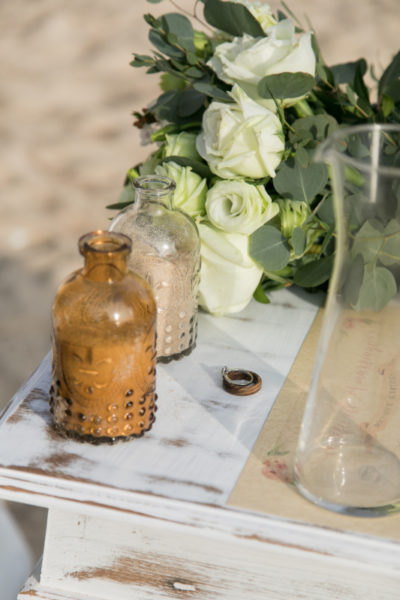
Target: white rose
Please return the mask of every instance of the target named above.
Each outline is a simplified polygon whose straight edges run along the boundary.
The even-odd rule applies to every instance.
[[[264,271],[248,255],[248,236],[236,233],[227,233],[216,229],[208,223],[200,223],[198,227],[201,240],[201,272],[199,292],[199,305],[209,312],[216,315],[238,312],[244,309],[250,301]]]
[[[264,31],[266,32],[269,28],[277,23],[275,18],[272,13],[271,7],[267,4],[256,2],[252,2],[248,0],[233,0],[237,3],[244,5],[251,13],[259,23]]]
[[[208,192],[205,207],[210,222],[215,226],[225,231],[250,235],[279,212],[279,205],[273,202],[263,186],[252,185],[240,180],[219,180]]]
[[[197,134],[189,132],[181,132],[177,134],[167,134],[165,142],[162,147],[162,153],[163,157],[175,156],[179,156],[194,160],[200,160],[200,157],[196,149],[196,140]]]
[[[168,177],[174,180],[176,185],[172,202],[173,208],[178,208],[193,217],[201,216],[205,214],[205,203],[207,192],[207,181],[193,171],[191,167],[184,167],[172,161],[168,161],[160,165],[155,168],[155,173]]]
[[[250,97],[268,107],[272,109],[273,101],[261,98],[258,94],[257,87],[259,82],[264,76],[286,72],[301,72],[315,75],[316,60],[311,41],[311,33],[309,32],[296,37],[294,23],[289,19],[285,19],[268,29],[267,37],[254,38],[246,34],[241,37],[236,37],[232,41],[221,44],[216,47],[213,57],[208,61],[208,65],[213,69],[221,80],[231,84],[238,83]],[[295,103],[299,98],[291,98],[282,102],[283,106]]]
[[[258,178],[269,176],[274,177],[276,167],[280,164],[284,145],[284,139],[281,122],[273,112],[250,99],[239,86],[235,85],[230,93],[236,104],[225,103],[213,101],[203,114],[202,130],[197,139],[197,149],[199,153],[207,162],[212,172],[224,179],[234,179],[239,177]]]

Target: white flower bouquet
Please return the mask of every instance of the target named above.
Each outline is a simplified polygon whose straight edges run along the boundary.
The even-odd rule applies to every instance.
[[[142,113],[135,112],[136,123],[150,142],[158,142],[158,148],[142,163],[129,170],[119,202],[108,208],[121,209],[134,201],[130,180],[138,175],[153,172],[169,176],[176,181],[175,206],[190,215],[197,223],[201,240],[202,267],[200,289],[200,305],[215,315],[243,310],[253,295],[260,302],[268,302],[268,290],[294,284],[309,289],[325,287],[329,280],[334,256],[334,223],[331,188],[326,165],[312,161],[319,144],[338,127],[373,122],[400,122],[400,51],[377,81],[377,96],[374,102],[364,81],[367,65],[364,59],[329,67],[323,61],[313,32],[305,30],[286,6],[274,16],[268,4],[246,0],[195,0],[191,21],[184,13],[172,12],[156,18],[148,14],[144,17],[150,28],[149,38],[155,48],[154,55],[134,55],[132,66],[146,68],[148,73],[161,73],[159,97]],[[201,24],[202,30],[194,29],[192,22]],[[200,4],[204,10],[201,18],[197,13]]]

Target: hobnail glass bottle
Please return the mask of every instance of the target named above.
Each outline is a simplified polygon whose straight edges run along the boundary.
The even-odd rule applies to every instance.
[[[150,429],[155,418],[156,403],[155,384],[155,327],[156,309],[152,292],[148,284],[137,275],[128,271],[126,261],[131,249],[131,241],[127,236],[111,232],[96,231],[83,236],[79,241],[79,249],[84,258],[84,267],[76,271],[60,286],[54,302],[52,324],[53,360],[53,375],[50,393],[50,410],[55,428],[63,435],[94,443],[110,442],[141,435]]]
[[[143,277],[152,287],[157,307],[157,360],[164,362],[179,358],[190,353],[195,346],[197,333],[198,290],[200,263],[200,241],[196,225],[191,218],[180,210],[171,208],[171,203],[176,183],[166,176],[150,175],[137,178],[133,182],[135,193],[135,203],[118,214],[111,223],[110,230],[124,233],[134,241],[133,249],[128,262],[129,268]]]

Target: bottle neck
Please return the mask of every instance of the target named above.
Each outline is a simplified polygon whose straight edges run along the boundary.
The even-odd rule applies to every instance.
[[[168,208],[172,208],[172,201],[176,185],[174,181],[167,177],[156,175],[148,175],[146,176],[138,177],[133,181],[133,185],[135,192],[136,202],[138,208],[149,202],[157,202],[163,204]]]
[[[131,240],[123,234],[106,231],[98,231],[84,235],[79,241],[79,249],[85,260],[83,268],[81,272],[84,277],[93,281],[108,283],[112,283],[121,280],[127,272],[127,266],[126,261],[131,249]]]

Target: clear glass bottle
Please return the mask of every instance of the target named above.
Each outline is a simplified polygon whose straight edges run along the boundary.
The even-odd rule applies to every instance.
[[[321,335],[295,460],[295,480],[299,489],[308,499],[331,510],[359,516],[380,516],[400,510],[400,157],[400,126],[367,125],[338,130],[319,147],[319,159],[328,163],[331,168],[337,236],[334,270],[331,279]]]
[[[150,175],[137,178],[133,182],[135,193],[135,203],[124,210],[113,219],[109,230],[125,233],[134,241],[133,249],[128,262],[128,267],[148,281],[153,290],[157,307],[157,360],[164,362],[179,358],[190,353],[195,346],[197,334],[198,291],[200,264],[200,241],[196,225],[190,217],[181,211],[170,207],[176,183],[166,176]]]
[[[146,282],[137,275],[128,271],[126,261],[131,249],[131,240],[125,235],[109,232],[97,231],[83,236],[79,241],[79,249],[85,260],[83,269],[75,271],[60,287],[56,295],[53,307],[52,330],[53,354],[53,375],[50,393],[50,410],[55,428],[63,435],[94,443],[111,442],[141,435],[150,429],[155,418],[156,405],[155,380],[155,329],[156,309],[152,291]]]

